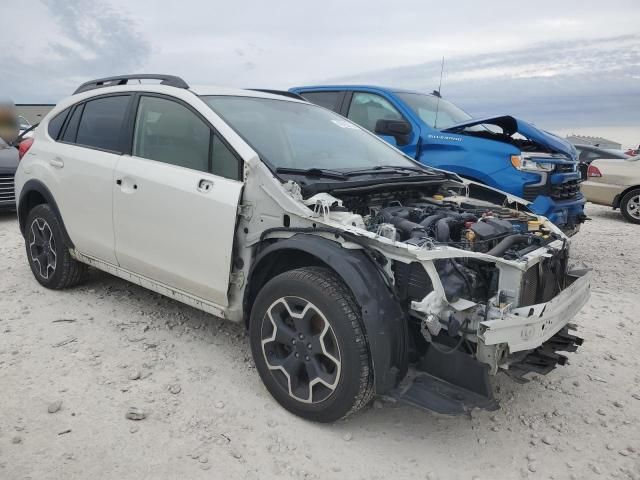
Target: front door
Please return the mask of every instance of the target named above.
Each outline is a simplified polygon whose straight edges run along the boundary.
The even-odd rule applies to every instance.
[[[121,267],[174,288],[223,306],[228,304],[227,296],[238,205],[242,189],[241,160],[200,115],[185,104],[162,96],[144,95],[139,98],[133,135],[132,156],[124,155],[117,164],[114,179],[114,215],[116,256]]]

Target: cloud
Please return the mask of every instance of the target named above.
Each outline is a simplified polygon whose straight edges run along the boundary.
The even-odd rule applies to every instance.
[[[120,72],[139,69],[147,60],[151,52],[150,44],[136,29],[134,22],[124,14],[113,9],[110,5],[89,0],[43,0],[41,4],[52,26],[48,27],[50,34],[45,42],[27,55],[21,55],[20,50],[4,49],[0,55],[0,73],[3,83],[11,87],[10,95],[19,102],[51,101],[73,91],[77,85],[89,78],[111,75]]]
[[[504,52],[470,56],[461,56],[446,60],[442,94],[476,116],[510,113],[534,122],[548,129],[575,129],[599,126],[640,126],[640,34],[604,38],[557,42],[546,42],[519,49]],[[421,64],[381,70],[328,80],[322,83],[373,83],[430,92],[438,86],[441,65],[438,60]]]
[[[392,8],[381,0],[328,0],[311,8],[298,0],[219,2],[207,0],[183,0],[163,3],[156,0],[42,0],[30,2],[26,11],[22,2],[2,2],[3,17],[17,20],[4,22],[0,34],[0,94],[21,102],[56,102],[88,79],[125,73],[156,72],[180,75],[189,83],[244,87],[282,88],[315,83],[330,78],[355,78],[431,91],[437,85],[441,56],[446,56],[444,94],[475,114],[509,111],[548,126],[593,123],[602,119],[629,123],[630,106],[637,106],[637,91],[638,34],[639,0],[611,0],[586,4],[580,0],[537,0],[534,15],[509,0],[476,1],[459,0],[453,8],[419,0],[404,0]]]

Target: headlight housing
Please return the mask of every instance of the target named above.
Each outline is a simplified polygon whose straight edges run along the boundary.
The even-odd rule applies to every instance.
[[[521,155],[511,155],[511,162],[514,167],[519,170],[528,171],[549,172],[554,170],[555,165],[553,163],[543,162],[538,162],[530,159]]]

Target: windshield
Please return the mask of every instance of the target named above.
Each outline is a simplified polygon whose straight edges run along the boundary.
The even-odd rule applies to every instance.
[[[397,93],[397,96],[401,98],[426,124],[434,128],[443,129],[447,128],[455,124],[463,122],[472,118],[471,116],[452,103],[432,95],[413,93]]]
[[[261,159],[275,168],[316,169],[339,169],[370,168],[378,166],[393,166],[416,167],[416,165],[387,144],[344,118],[325,109],[311,104],[264,98],[233,96],[203,96],[203,100],[218,114],[260,155]]]

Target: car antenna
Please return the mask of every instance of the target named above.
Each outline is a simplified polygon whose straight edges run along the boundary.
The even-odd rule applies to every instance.
[[[444,64],[444,55],[442,58],[440,80],[438,90],[434,90],[432,94],[437,97],[436,109],[435,116],[434,124],[434,128],[437,128],[437,122],[439,110],[439,104],[441,97],[441,90],[443,74]]]

